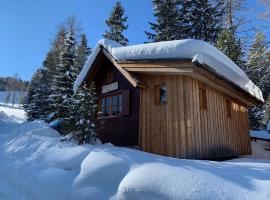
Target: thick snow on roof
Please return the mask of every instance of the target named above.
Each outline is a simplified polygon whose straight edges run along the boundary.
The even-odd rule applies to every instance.
[[[94,61],[97,55],[100,50],[101,46],[107,50],[113,57],[117,61],[143,60],[166,59],[190,59],[194,62],[197,62],[201,64],[206,65],[216,72],[217,74],[221,75],[228,80],[237,85],[258,99],[263,101],[261,90],[249,79],[243,70],[239,67],[231,60],[224,54],[219,50],[210,44],[206,42],[199,40],[195,40],[191,39],[170,41],[151,43],[137,45],[127,46],[121,46],[120,44],[110,40],[102,39],[98,43],[93,52],[90,56],[78,78],[75,83],[74,88],[75,92],[82,83],[86,75]]]
[[[256,131],[252,130],[254,131],[250,131],[250,137],[258,138],[263,139],[270,140],[270,135],[267,131],[261,130],[263,131]]]

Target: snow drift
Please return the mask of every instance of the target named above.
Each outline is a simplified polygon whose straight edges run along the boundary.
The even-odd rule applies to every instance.
[[[96,146],[88,145],[79,146],[72,141],[64,141],[58,132],[48,127],[46,123],[39,121],[18,124],[13,122],[8,123],[8,117],[2,113],[0,120],[5,119],[5,123],[0,123],[0,199],[21,200],[61,200],[65,199],[82,200],[94,199],[101,200],[139,200],[143,199],[152,200],[163,200],[168,199],[172,200],[187,199],[260,199],[270,199],[270,160],[241,159],[225,162],[183,160],[159,156],[130,149],[115,147],[109,144]]]
[[[217,73],[238,86],[253,96],[262,101],[264,101],[261,90],[249,79],[243,70],[238,67],[235,63],[219,50],[212,45],[204,41],[191,39],[170,41],[151,43],[136,45],[126,46],[122,46],[118,43],[107,39],[101,39],[97,44],[81,72],[79,76],[74,85],[74,92],[81,85],[93,63],[101,48],[105,48],[113,57],[117,61],[147,60],[164,59],[189,59],[195,62],[205,65],[209,67]]]

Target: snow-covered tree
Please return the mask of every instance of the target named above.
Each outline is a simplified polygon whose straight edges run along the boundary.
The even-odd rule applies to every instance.
[[[41,69],[38,69],[34,74],[31,80],[27,90],[27,94],[25,100],[24,107],[27,117],[28,120],[31,121],[37,119],[39,119],[40,115],[39,104],[40,106],[39,101],[37,93],[38,93],[38,90],[40,83],[39,81],[41,76]]]
[[[270,55],[268,51],[268,43],[264,34],[259,32],[256,36],[254,41],[249,51],[248,60],[247,65],[246,72],[251,80],[262,90],[263,96],[266,101],[269,97],[270,91],[270,67],[269,69],[270,63]],[[249,111],[251,128],[257,130],[263,128],[265,124],[264,122],[265,106],[261,105],[262,106],[251,108]]]
[[[221,31],[219,35],[216,43],[216,47],[220,49],[226,55],[239,66],[242,68],[244,68],[244,63],[245,65],[244,58],[244,54],[242,50],[240,38],[239,40],[230,29],[226,29],[222,31]]]
[[[246,71],[250,79],[262,90],[264,98],[265,98],[266,100],[270,93],[270,54],[268,48],[268,43],[264,34],[259,32],[258,32],[253,43],[250,48],[248,58],[247,67]]]
[[[182,3],[180,11],[182,16],[182,22],[181,22],[185,35],[190,38],[203,40],[214,44],[216,41],[219,33],[222,29],[223,15],[223,10],[221,9],[222,5],[221,2],[216,4],[212,4],[210,0],[190,0],[186,1],[181,1]]]
[[[79,144],[88,143],[95,144],[96,142],[97,136],[95,131],[96,125],[97,107],[98,109],[97,102],[97,98],[96,91],[94,83],[91,83],[90,86],[84,85],[80,87],[75,95],[75,100],[73,106],[73,114],[76,126],[76,130],[74,136],[76,140],[77,140]]]
[[[70,105],[72,102],[73,98],[73,90],[72,90],[75,79],[77,75],[75,68],[76,63],[75,63],[77,55],[76,50],[76,41],[74,36],[74,32],[68,31],[65,37],[65,41],[64,43],[63,50],[60,54],[60,62],[57,67],[56,70],[55,90],[56,92],[54,96],[54,108],[56,109],[56,113],[58,117],[66,119],[69,119],[69,113]]]
[[[180,6],[180,1],[178,0],[152,0],[153,7],[154,13],[153,13],[156,18],[156,22],[155,23],[151,22],[149,22],[151,28],[153,32],[145,32],[149,40],[153,42],[164,41],[174,40],[181,39],[185,38],[185,35],[183,33],[183,28],[181,25],[182,18],[181,18],[179,6]]]
[[[126,25],[128,18],[125,13],[125,11],[122,5],[119,1],[117,1],[115,6],[114,6],[109,18],[106,21],[106,25],[108,26],[109,30],[104,33],[103,37],[109,39],[116,41],[123,45],[127,45],[128,43],[128,39],[124,36],[123,32],[128,29],[128,25]]]
[[[76,66],[77,64],[76,69],[78,74],[80,73],[87,59],[91,52],[91,48],[88,47],[87,41],[86,34],[82,34],[81,37],[80,42],[77,48],[77,55],[78,55],[76,59]]]
[[[48,97],[49,99],[48,88],[48,82],[49,82],[47,74],[48,74],[48,69],[43,67],[44,68],[39,68],[34,74],[29,86],[26,97],[24,106],[28,117],[28,120],[32,120],[37,119],[46,120],[48,115],[49,115],[49,104]]]

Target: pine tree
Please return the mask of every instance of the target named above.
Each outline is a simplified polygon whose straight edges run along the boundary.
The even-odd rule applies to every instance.
[[[221,32],[218,37],[216,44],[216,47],[220,49],[226,55],[239,66],[243,69],[244,69],[244,65],[245,63],[243,59],[244,55],[243,51],[242,50],[240,39],[237,39],[233,32],[229,29],[228,29],[221,31]]]
[[[73,108],[74,117],[76,125],[76,130],[74,136],[76,140],[77,140],[79,144],[87,143],[94,144],[96,143],[97,136],[95,130],[96,125],[97,103],[96,89],[95,88],[94,83],[91,83],[89,87],[86,85],[81,86],[75,95],[74,107]]]
[[[81,37],[80,43],[77,49],[77,55],[78,55],[76,59],[76,67],[77,73],[78,75],[81,71],[87,59],[91,52],[91,48],[88,47],[87,41],[86,34],[82,34]]]
[[[48,100],[49,106],[48,111],[49,109],[49,114],[46,119],[51,122],[54,118],[57,109],[55,101],[57,101],[54,99],[58,96],[58,92],[56,89],[56,78],[58,74],[57,69],[57,67],[60,63],[60,55],[63,50],[65,41],[66,29],[63,25],[59,27],[59,28],[55,38],[52,44],[52,49],[49,51],[45,60],[42,65],[47,68],[49,73],[48,74],[50,81],[48,88],[49,97]]]
[[[55,83],[55,89],[56,93],[54,97],[54,106],[56,110],[57,116],[64,119],[69,120],[69,112],[70,106],[73,100],[72,95],[73,97],[73,84],[77,75],[75,68],[75,61],[77,56],[76,51],[76,43],[74,35],[74,32],[68,31],[65,38],[65,42],[63,48],[63,52],[60,53],[60,63],[57,67],[56,69],[57,73]]]
[[[219,33],[222,29],[222,17],[223,15],[222,4],[221,2],[216,5],[211,4],[209,0],[189,0],[187,1],[182,1],[181,11],[183,20],[182,25],[184,34],[190,38],[203,40],[214,44],[216,41]]]
[[[149,22],[150,26],[150,27],[153,31],[153,33],[149,32],[145,32],[149,40],[153,42],[163,41],[167,41],[181,39],[185,38],[185,36],[182,31],[181,22],[182,18],[181,18],[179,6],[180,6],[180,1],[178,0],[152,0],[154,15],[156,17],[156,21],[155,23]]]
[[[264,99],[265,98],[266,100],[270,92],[270,69],[269,71],[270,60],[269,62],[270,55],[268,51],[268,43],[264,34],[259,32],[260,33],[257,33],[254,41],[249,51],[247,67],[246,71],[250,79],[262,90]]]
[[[246,72],[251,80],[262,90],[263,96],[266,101],[269,97],[270,91],[270,69],[269,71],[270,62],[269,58],[270,54],[268,52],[268,43],[266,39],[265,35],[259,32],[260,33],[257,33],[256,37],[249,51],[248,60],[247,65]],[[251,128],[257,130],[262,129],[265,125],[265,119],[264,115],[265,111],[264,112],[265,106],[263,105],[256,107],[250,109],[249,112],[250,120],[250,124]],[[266,112],[266,116],[268,115]]]
[[[103,37],[108,39],[113,40],[123,45],[127,45],[128,43],[128,39],[123,35],[123,31],[127,30],[128,26],[126,23],[128,19],[129,18],[125,15],[125,11],[123,7],[119,1],[117,1],[115,6],[114,6],[110,16],[106,22],[107,27],[108,25],[109,30],[104,33]]]
[[[31,121],[36,120],[34,119],[39,119],[40,115],[39,105],[39,100],[37,95],[40,82],[39,82],[41,75],[41,71],[39,68],[34,74],[28,87],[27,93],[25,101],[24,107],[27,117],[28,120]]]

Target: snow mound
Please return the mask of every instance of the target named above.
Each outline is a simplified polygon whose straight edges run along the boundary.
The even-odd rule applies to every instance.
[[[196,64],[196,62],[205,65],[209,67],[217,73],[246,91],[259,100],[264,101],[261,90],[249,79],[242,69],[235,64],[235,63],[219,50],[212,45],[204,41],[191,39],[160,42],[128,46],[123,46],[113,41],[105,39],[101,39],[98,43],[89,58],[79,76],[75,82],[74,87],[74,91],[77,91],[77,88],[81,85],[92,65],[101,48],[105,48],[117,61],[148,60],[163,59],[189,59]]]
[[[152,200],[161,200],[168,199],[172,200],[187,199],[237,199],[241,200],[250,199],[269,199],[270,193],[270,161],[263,161],[252,159],[240,159],[224,162],[201,161],[177,159],[155,155],[135,150],[117,147],[110,145],[83,145],[79,146],[72,141],[62,141],[59,134],[42,121],[34,121],[29,123],[8,123],[0,124],[0,199],[21,200],[61,200],[65,199],[80,200],[96,199],[101,200],[139,200],[143,199]]]

